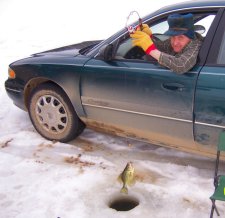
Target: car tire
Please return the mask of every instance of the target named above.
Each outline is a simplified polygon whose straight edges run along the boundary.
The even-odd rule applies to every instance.
[[[30,118],[34,126],[38,133],[47,139],[52,140],[63,142],[67,142],[77,137],[83,130],[85,126],[79,118],[76,113],[68,97],[63,90],[59,87],[51,83],[43,83],[34,89],[31,93],[28,104],[28,109]]]

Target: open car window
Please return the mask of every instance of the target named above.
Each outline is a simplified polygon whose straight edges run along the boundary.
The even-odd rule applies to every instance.
[[[123,39],[119,44],[118,48],[115,54],[115,59],[132,59],[149,60],[148,56],[147,58],[145,54],[145,53],[141,48],[132,46],[132,41],[129,35],[127,39]],[[194,14],[195,32],[197,32],[203,36],[204,37],[206,36],[209,29],[216,15],[216,13],[204,13],[199,14]],[[161,40],[164,40],[168,38],[163,35],[168,29],[169,27],[167,21],[167,16],[159,21],[158,21],[153,24],[148,24],[150,27],[152,31],[153,35],[154,35]]]

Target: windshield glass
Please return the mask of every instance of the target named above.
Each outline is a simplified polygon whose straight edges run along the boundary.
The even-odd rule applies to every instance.
[[[80,49],[79,53],[83,55],[87,54],[91,49],[95,47],[101,42],[103,41],[101,40],[96,40],[98,41],[93,41],[88,45],[81,49]]]

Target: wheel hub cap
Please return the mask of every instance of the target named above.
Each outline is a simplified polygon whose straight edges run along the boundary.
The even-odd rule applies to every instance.
[[[68,115],[62,103],[56,97],[49,95],[45,95],[41,97],[40,97],[36,103],[36,107],[35,110],[36,116],[39,122],[42,126],[43,128],[52,133],[60,133],[64,131],[67,125]]]

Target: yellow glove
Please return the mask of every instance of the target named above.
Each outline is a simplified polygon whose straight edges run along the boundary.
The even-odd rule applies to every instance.
[[[142,48],[146,53],[146,54],[150,54],[151,51],[157,48],[155,46],[153,43],[153,42],[149,36],[145,33],[141,31],[136,31],[132,34],[130,34],[130,36],[132,39],[132,45],[134,46],[138,46]]]
[[[152,31],[151,30],[147,24],[142,24],[140,27],[140,24],[137,28],[138,31],[140,31],[144,32],[150,36],[152,35]]]

